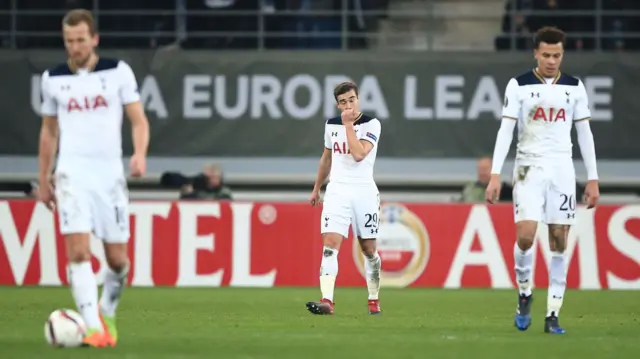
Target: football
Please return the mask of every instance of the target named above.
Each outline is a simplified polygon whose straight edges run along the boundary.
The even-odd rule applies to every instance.
[[[68,309],[58,309],[50,314],[44,326],[44,332],[46,341],[52,346],[66,348],[78,347],[82,345],[83,339],[85,332],[85,324],[80,314],[75,311]]]

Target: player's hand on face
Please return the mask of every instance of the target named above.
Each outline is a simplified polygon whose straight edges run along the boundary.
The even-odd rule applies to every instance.
[[[143,176],[146,172],[146,160],[145,156],[141,155],[135,155],[131,157],[130,164],[130,172],[133,177],[139,177]]]
[[[587,183],[585,190],[584,196],[587,203],[587,208],[589,209],[594,208],[597,204],[599,197],[599,182],[596,180],[592,180]]]
[[[37,188],[37,192],[38,200],[44,203],[52,212],[55,208],[55,197],[53,191],[53,189],[49,183],[45,183]]]
[[[316,191],[314,190],[311,195],[309,201],[311,205],[315,207],[319,206],[320,202],[320,196],[319,191]]]
[[[343,124],[353,124],[357,118],[357,114],[354,109],[348,109],[343,111],[342,110],[341,117]]]
[[[500,179],[498,176],[494,176],[492,175],[489,183],[486,189],[485,194],[485,198],[489,203],[493,204],[497,202],[499,200],[501,188],[501,184]]]

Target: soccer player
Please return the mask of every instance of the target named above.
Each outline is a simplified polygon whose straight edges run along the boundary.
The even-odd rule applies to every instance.
[[[322,297],[320,301],[306,303],[307,308],[312,314],[329,315],[334,314],[334,290],[338,269],[338,255],[341,244],[349,235],[350,225],[357,236],[364,258],[368,295],[368,309],[370,314],[380,314],[379,298],[381,259],[376,248],[376,241],[378,237],[380,202],[379,192],[373,178],[373,172],[381,130],[380,121],[359,112],[358,88],[353,82],[338,84],[333,93],[342,116],[330,119],[326,122],[324,137],[325,147],[320,162],[318,173],[310,199],[312,206],[318,206],[320,202],[319,192],[326,178],[330,176],[324,199],[321,221],[321,231],[324,245],[320,270],[320,286]]]
[[[49,207],[57,209],[60,231],[64,235],[68,262],[68,278],[74,300],[87,325],[85,345],[95,347],[115,346],[118,338],[115,323],[115,314],[127,277],[129,266],[127,250],[129,231],[128,191],[123,167],[121,138],[123,107],[132,125],[134,152],[130,162],[131,176],[143,176],[146,166],[146,155],[149,139],[149,125],[141,103],[136,81],[131,68],[123,61],[99,58],[94,50],[99,42],[93,15],[87,10],[71,10],[62,21],[64,43],[68,56],[68,61],[43,72],[41,86],[43,119],[40,136],[39,160],[40,200]],[[98,304],[98,288],[91,262],[90,239],[92,234],[103,241],[108,270],[105,275],[102,296]],[[55,176],[55,196],[49,177],[58,144],[59,148]]]
[[[565,34],[557,28],[543,27],[536,33],[534,41],[537,68],[511,79],[507,85],[501,126],[498,132],[494,151],[492,175],[486,191],[486,198],[491,204],[498,198],[500,190],[500,173],[512,141],[514,126],[518,125],[518,138],[514,174],[514,211],[517,234],[517,241],[514,247],[515,271],[519,294],[514,326],[525,331],[531,324],[530,312],[533,299],[531,286],[533,254],[532,247],[539,221],[548,225],[550,247],[552,256],[549,267],[549,284],[544,332],[555,334],[565,333],[558,320],[565,293],[567,272],[567,265],[564,253],[570,227],[575,222],[576,200],[576,181],[572,156],[571,127],[575,126],[580,150],[586,167],[588,179],[584,195],[589,209],[596,205],[599,195],[599,188],[594,141],[589,122],[591,116],[585,87],[579,79],[560,72],[560,67],[564,54]]]

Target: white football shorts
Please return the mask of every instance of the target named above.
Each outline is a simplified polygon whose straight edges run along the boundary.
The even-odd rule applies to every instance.
[[[373,185],[355,185],[328,183],[324,197],[321,221],[321,233],[337,233],[348,239],[349,235],[349,229],[351,225],[355,236],[364,239],[377,239],[378,235],[380,210],[380,196],[377,186]]]
[[[129,220],[129,199],[126,179],[121,171],[108,171],[104,169],[97,169],[95,165],[90,167],[73,169],[68,166],[56,169],[55,180],[55,189],[58,217],[61,234],[90,233],[107,243],[127,243],[130,237]]]
[[[513,194],[515,222],[529,220],[551,224],[575,225],[576,205],[577,201],[576,194],[576,187],[575,170],[572,162],[570,161],[556,163],[552,162],[542,165],[523,165],[516,162],[514,169],[514,181]]]

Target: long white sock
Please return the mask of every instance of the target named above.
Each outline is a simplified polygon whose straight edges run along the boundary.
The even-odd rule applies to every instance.
[[[516,280],[517,282],[519,293],[528,296],[532,294],[532,285],[531,281],[532,277],[533,255],[533,249],[531,248],[523,251],[516,242],[514,246],[514,256]]]
[[[550,278],[549,283],[548,298],[547,302],[548,302],[547,316],[553,315],[558,316],[562,306],[566,285],[567,272],[565,262],[565,257],[563,253],[556,252],[552,252],[551,261],[549,267],[549,276]]]
[[[381,263],[381,259],[377,251],[376,251],[374,255],[370,257],[365,256],[365,270],[368,290],[369,294],[368,299],[371,300],[378,300],[380,287],[380,279]]]
[[[336,278],[338,273],[338,250],[336,249],[324,246],[323,251],[323,255],[320,270],[320,287],[323,299],[327,299],[333,302]]]
[[[78,309],[83,318],[88,329],[103,330],[99,316],[98,309],[98,288],[96,279],[92,267],[91,262],[87,261],[86,262],[70,263],[68,266],[68,275],[73,297]]]
[[[122,293],[125,287],[127,277],[129,270],[129,264],[128,264],[118,272],[116,272],[110,268],[106,272],[104,280],[102,295],[100,301],[100,308],[102,313],[107,316],[114,316]]]

